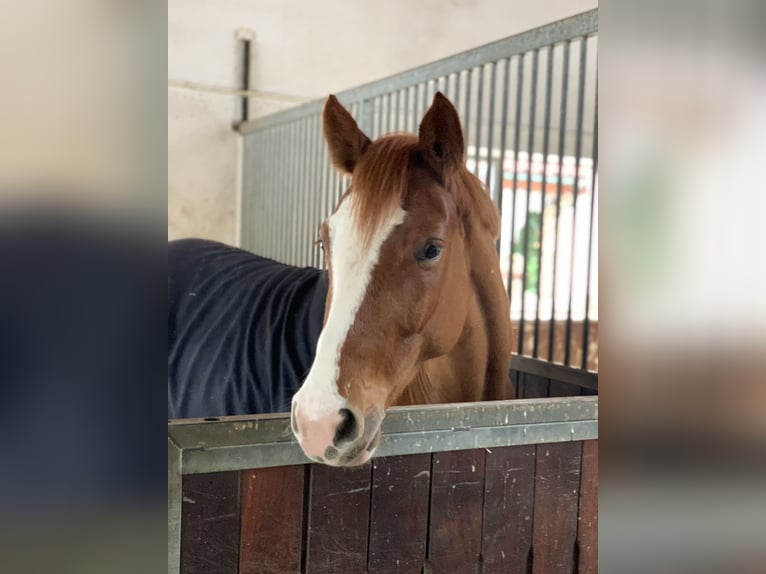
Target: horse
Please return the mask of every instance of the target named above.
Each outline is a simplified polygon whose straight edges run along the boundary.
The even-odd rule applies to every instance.
[[[303,279],[314,287],[303,294],[313,301],[325,296],[317,338],[304,345],[303,354],[312,354],[304,381],[291,396],[291,430],[308,458],[332,466],[353,466],[368,463],[379,443],[381,423],[389,406],[505,399],[513,398],[509,377],[511,338],[509,307],[495,246],[500,224],[499,213],[480,181],[465,166],[463,133],[456,109],[439,91],[419,125],[418,134],[393,133],[371,141],[334,95],[328,97],[322,113],[324,135],[331,162],[341,173],[351,175],[351,185],[341,197],[331,216],[319,226],[318,241],[324,251],[327,270]],[[245,349],[231,362],[252,365],[249,339],[240,343]],[[230,320],[233,308],[248,301],[241,297],[228,303]],[[246,270],[232,284],[257,275]],[[301,360],[293,359],[292,372],[300,372]],[[233,373],[230,368],[225,379],[230,386]],[[235,383],[238,393],[247,383]],[[276,275],[289,273],[284,265]],[[208,384],[204,395],[214,392]]]

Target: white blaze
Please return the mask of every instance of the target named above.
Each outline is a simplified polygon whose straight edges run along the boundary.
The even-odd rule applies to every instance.
[[[379,258],[380,248],[393,229],[404,221],[406,213],[399,206],[389,219],[383,222],[364,252],[362,248],[363,242],[353,218],[353,201],[357,200],[352,193],[341,204],[336,212],[329,218],[328,223],[331,244],[332,286],[331,306],[328,318],[318,340],[315,360],[305,382],[295,396],[303,415],[315,420],[330,412],[335,413],[345,406],[345,399],[340,396],[337,387],[340,352],[366,293],[372,272]]]

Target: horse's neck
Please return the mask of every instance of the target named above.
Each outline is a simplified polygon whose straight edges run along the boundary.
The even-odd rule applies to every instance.
[[[507,299],[501,277],[493,241],[485,237],[483,241],[468,245],[473,288],[469,301],[469,308],[460,339],[449,353],[425,362],[403,394],[398,404],[413,404],[491,400],[510,398],[510,386],[508,376],[511,346],[511,328]]]

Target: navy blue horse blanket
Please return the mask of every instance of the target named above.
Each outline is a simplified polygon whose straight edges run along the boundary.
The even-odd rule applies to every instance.
[[[314,268],[301,268],[285,265],[221,243],[196,239],[186,239],[168,243],[168,418],[205,417],[289,411],[290,400],[310,368],[321,329],[328,286],[326,273]]]

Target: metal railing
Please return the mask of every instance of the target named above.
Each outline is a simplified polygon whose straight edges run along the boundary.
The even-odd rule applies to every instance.
[[[598,167],[596,50],[597,44],[597,9],[371,83],[336,94],[372,139],[394,130],[415,132],[436,91],[442,91],[455,105],[461,117],[467,149],[467,167],[483,181],[502,215],[502,233],[497,245],[516,335],[516,353],[597,371],[598,350],[597,259]],[[323,267],[323,252],[314,244],[319,224],[329,215],[349,182],[330,166],[321,129],[322,99],[241,125],[240,131],[244,136],[243,187],[241,213],[242,247],[288,264]]]

